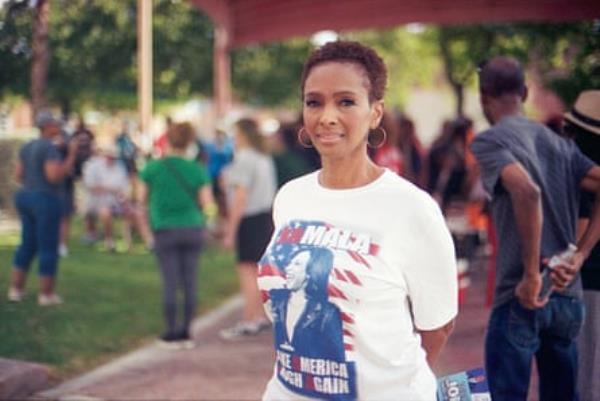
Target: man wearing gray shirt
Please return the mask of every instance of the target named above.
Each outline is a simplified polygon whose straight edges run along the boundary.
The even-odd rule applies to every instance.
[[[600,236],[600,168],[581,153],[573,142],[560,137],[541,125],[525,118],[522,113],[522,105],[528,95],[523,72],[518,62],[510,58],[496,57],[482,66],[479,76],[481,102],[484,113],[492,127],[476,137],[471,147],[479,164],[483,185],[491,200],[493,219],[499,238],[494,304],[487,331],[485,350],[486,367],[493,401],[526,401],[529,386],[532,357],[536,358],[539,375],[539,400],[577,400],[577,353],[575,341],[583,319],[582,293],[579,269]],[[572,242],[578,249],[572,257],[555,268],[551,274],[554,291],[550,297],[540,298],[542,280],[540,272],[541,261],[565,250]],[[581,188],[597,194],[591,224],[577,242],[575,237],[578,207]]]

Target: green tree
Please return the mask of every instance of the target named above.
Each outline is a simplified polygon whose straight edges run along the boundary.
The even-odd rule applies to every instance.
[[[588,21],[571,24],[520,25],[518,29],[528,43],[525,47],[529,50],[529,65],[540,77],[543,83],[557,93],[567,105],[572,105],[580,92],[587,89],[595,89],[600,88],[600,21]]]
[[[423,87],[432,85],[435,77],[440,69],[440,65],[435,44],[432,40],[433,30],[429,28],[418,34],[410,32],[404,26],[381,31],[372,30],[342,34],[343,39],[356,40],[374,48],[381,56],[386,64],[388,72],[388,87],[386,93],[386,104],[393,107],[404,108],[410,89],[416,86]]]
[[[476,67],[481,60],[500,54],[516,56],[570,105],[581,89],[600,87],[599,25],[592,22],[564,24],[508,24],[437,27],[429,26],[420,34],[409,33],[404,27],[342,34],[342,38],[355,39],[372,46],[383,56],[389,71],[387,105],[402,107],[411,86],[434,86],[443,73],[456,96],[456,113],[461,114],[464,88],[475,85]],[[49,41],[48,102],[60,106],[65,113],[92,105],[109,109],[134,108],[137,101],[136,0],[45,0],[51,3]],[[156,100],[186,98],[197,95],[210,96],[212,92],[213,31],[211,21],[189,1],[154,0],[154,88]],[[232,78],[235,97],[244,102],[266,106],[298,106],[300,76],[303,63],[312,46],[306,38],[235,49],[232,54]],[[32,50],[32,24],[34,13],[27,0],[8,0],[0,12],[0,99],[16,95],[30,98]]]
[[[49,40],[50,55],[47,96],[50,103],[59,105],[65,114],[90,105],[109,109],[134,108],[137,100],[137,73],[136,0],[46,0],[52,3],[50,17]],[[154,0],[154,89],[157,97],[180,98],[198,94],[209,95],[212,87],[212,27],[208,18],[187,1]],[[0,97],[12,94],[29,97],[27,89],[30,85],[32,12],[27,6],[28,2],[12,0],[3,7],[0,22],[0,55],[3,61],[0,66]]]
[[[457,105],[457,115],[462,114],[462,94],[465,87],[475,82],[476,68],[480,62],[498,55],[512,56],[521,61],[525,67],[540,77],[543,84],[555,90],[567,105],[571,104],[581,90],[600,87],[600,31],[598,23],[586,22],[554,24],[544,23],[530,23],[487,25],[478,25],[443,27],[437,29],[437,38],[441,56],[444,61],[445,74],[454,91]]]
[[[0,10],[0,99],[15,95],[23,95],[28,93],[30,78],[29,73],[30,69],[31,49],[31,27],[32,11],[28,6],[28,2],[24,0],[9,0]]]
[[[265,44],[237,49],[232,53],[232,78],[235,95],[241,100],[250,104],[266,106],[298,106],[300,97],[299,89],[300,85],[300,77],[304,62],[311,48],[309,41],[305,39],[296,39],[283,42]]]
[[[155,0],[154,16],[153,21],[154,31],[153,46],[155,77],[154,82],[155,96],[166,98],[184,98],[195,94],[210,95],[212,90],[213,30],[213,25],[209,18],[187,1],[174,2],[174,1]]]
[[[64,109],[70,109],[69,101],[76,101],[78,109],[86,103],[108,108],[135,108],[137,92],[137,53],[136,24],[137,12],[135,0],[128,0],[117,2],[109,0],[66,0],[68,12],[54,13],[56,29],[53,46],[57,51],[53,59],[51,76],[54,99],[59,101]],[[212,87],[212,26],[208,18],[187,2],[175,2],[168,0],[154,0],[153,26],[154,90],[155,98],[183,98],[198,94],[208,95]]]
[[[136,16],[135,1],[129,0],[117,2],[112,1],[62,0],[55,1],[51,21],[51,44],[52,54],[49,78],[49,98],[61,106],[63,113],[68,114],[73,109],[79,110],[89,104],[109,108],[135,105],[136,83],[135,66],[136,44]]]
[[[451,27],[440,27],[437,31],[437,39],[439,47],[439,53],[443,62],[444,70],[444,74],[453,91],[456,103],[456,107],[455,111],[457,116],[462,116],[464,113],[464,89],[472,81],[478,62],[483,60],[494,43],[496,33],[493,26],[453,26]]]

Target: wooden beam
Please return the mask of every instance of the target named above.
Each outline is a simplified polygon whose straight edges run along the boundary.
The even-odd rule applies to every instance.
[[[150,129],[153,107],[153,90],[152,79],[153,75],[152,62],[152,0],[137,0],[138,18],[137,22],[138,34],[138,108],[140,133],[145,136],[150,135]]]
[[[220,119],[224,117],[230,109],[231,105],[231,73],[230,50],[230,39],[231,35],[229,30],[224,25],[218,25],[215,27],[213,67],[213,76],[214,98],[216,116]]]
[[[588,20],[600,17],[600,0],[505,0],[501,2],[497,0],[353,0],[333,1],[311,0],[191,0],[216,21],[227,21],[230,27],[232,48],[255,43],[284,39],[296,36],[305,36],[324,29],[343,31],[391,27],[412,22],[440,24],[493,23],[524,21],[550,22]]]

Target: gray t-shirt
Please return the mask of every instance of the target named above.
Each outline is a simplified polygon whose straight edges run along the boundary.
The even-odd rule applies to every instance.
[[[56,184],[50,182],[46,177],[44,167],[45,163],[49,161],[60,161],[61,157],[57,148],[50,140],[43,138],[39,138],[26,143],[20,150],[19,156],[23,169],[23,188],[29,190],[41,191],[59,194],[61,186],[60,183]]]
[[[266,155],[252,149],[243,149],[236,152],[232,163],[224,169],[224,176],[229,193],[231,194],[235,186],[241,186],[247,189],[247,203],[244,211],[243,216],[250,216],[270,211],[271,209],[277,186],[275,166],[273,160],[270,156]],[[234,199],[230,195],[228,199]]]
[[[480,166],[483,185],[491,200],[493,218],[499,243],[496,264],[496,283],[494,299],[494,307],[504,303],[514,298],[514,290],[522,276],[523,270],[520,241],[510,197],[500,180],[500,175],[504,167],[515,162],[520,163],[539,187],[542,195],[543,221],[541,247],[541,257],[548,257],[567,248],[569,243],[575,243],[575,234],[580,194],[580,181],[595,164],[581,153],[573,141],[562,138],[544,126],[520,116],[512,116],[504,118],[491,128],[477,136],[472,143],[471,148]],[[579,298],[582,296],[581,281],[578,276],[563,294]]]

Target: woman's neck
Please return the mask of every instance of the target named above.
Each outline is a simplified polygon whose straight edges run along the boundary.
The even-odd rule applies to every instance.
[[[384,171],[383,167],[378,166],[365,154],[364,158],[360,160],[332,160],[322,159],[322,169],[319,175],[319,181],[322,186],[332,189],[348,189],[360,187],[368,184],[379,178]]]

